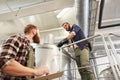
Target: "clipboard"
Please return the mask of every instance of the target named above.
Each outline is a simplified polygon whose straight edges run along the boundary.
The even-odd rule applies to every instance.
[[[44,76],[36,78],[30,79],[33,80],[51,80],[62,76],[64,72],[65,71],[60,71],[62,72],[59,72],[51,74]]]

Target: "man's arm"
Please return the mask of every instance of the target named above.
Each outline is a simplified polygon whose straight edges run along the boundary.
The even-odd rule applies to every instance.
[[[44,66],[39,67],[38,69],[34,69],[27,67],[23,66],[19,63],[17,61],[13,60],[14,61],[11,61],[8,65],[4,67],[2,71],[7,74],[13,76],[38,76],[39,74],[39,76],[44,74],[48,74],[49,72],[48,68]]]
[[[71,40],[75,35],[75,34],[71,32],[67,37],[68,40]]]
[[[57,45],[59,47],[60,47],[65,44],[69,42],[67,41],[70,40],[76,35],[73,33],[71,33],[67,36],[68,37],[60,41]]]

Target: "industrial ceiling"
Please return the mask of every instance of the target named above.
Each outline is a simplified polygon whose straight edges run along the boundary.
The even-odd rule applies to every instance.
[[[0,33],[1,37],[12,34],[17,33],[22,33],[25,25],[31,23],[36,25],[39,27],[41,35],[42,38],[47,35],[50,34],[54,34],[55,37],[62,37],[66,36],[67,32],[64,31],[62,27],[61,29],[61,24],[63,21],[67,21],[71,23],[71,24],[76,23],[75,18],[76,17],[75,14],[74,4],[74,0],[0,0]],[[103,21],[102,25],[106,25],[114,23],[120,23],[120,4],[119,6],[120,0],[105,0],[105,3],[103,15]],[[113,27],[115,28],[100,29],[100,30],[96,28],[96,30],[95,34],[101,34],[101,32],[103,33],[114,32],[118,32],[119,28],[120,27]],[[62,18],[57,18],[57,15],[65,8],[69,8],[68,12],[63,15]],[[98,21],[98,18],[97,19]]]

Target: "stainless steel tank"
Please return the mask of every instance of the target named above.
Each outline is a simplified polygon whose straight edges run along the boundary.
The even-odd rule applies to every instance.
[[[35,49],[35,53],[36,61],[35,59],[36,65],[36,67],[38,67],[42,65],[46,65],[50,68],[51,72],[52,73],[56,73],[54,72],[65,70],[64,73],[64,74],[60,79],[58,78],[53,80],[71,80],[70,64],[71,59],[61,52],[59,51],[58,47],[55,46],[57,45],[45,44],[43,45],[37,46]]]

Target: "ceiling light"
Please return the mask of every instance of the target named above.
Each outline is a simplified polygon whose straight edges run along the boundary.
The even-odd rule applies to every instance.
[[[70,8],[64,8],[57,16],[57,18],[59,18],[63,16]]]

